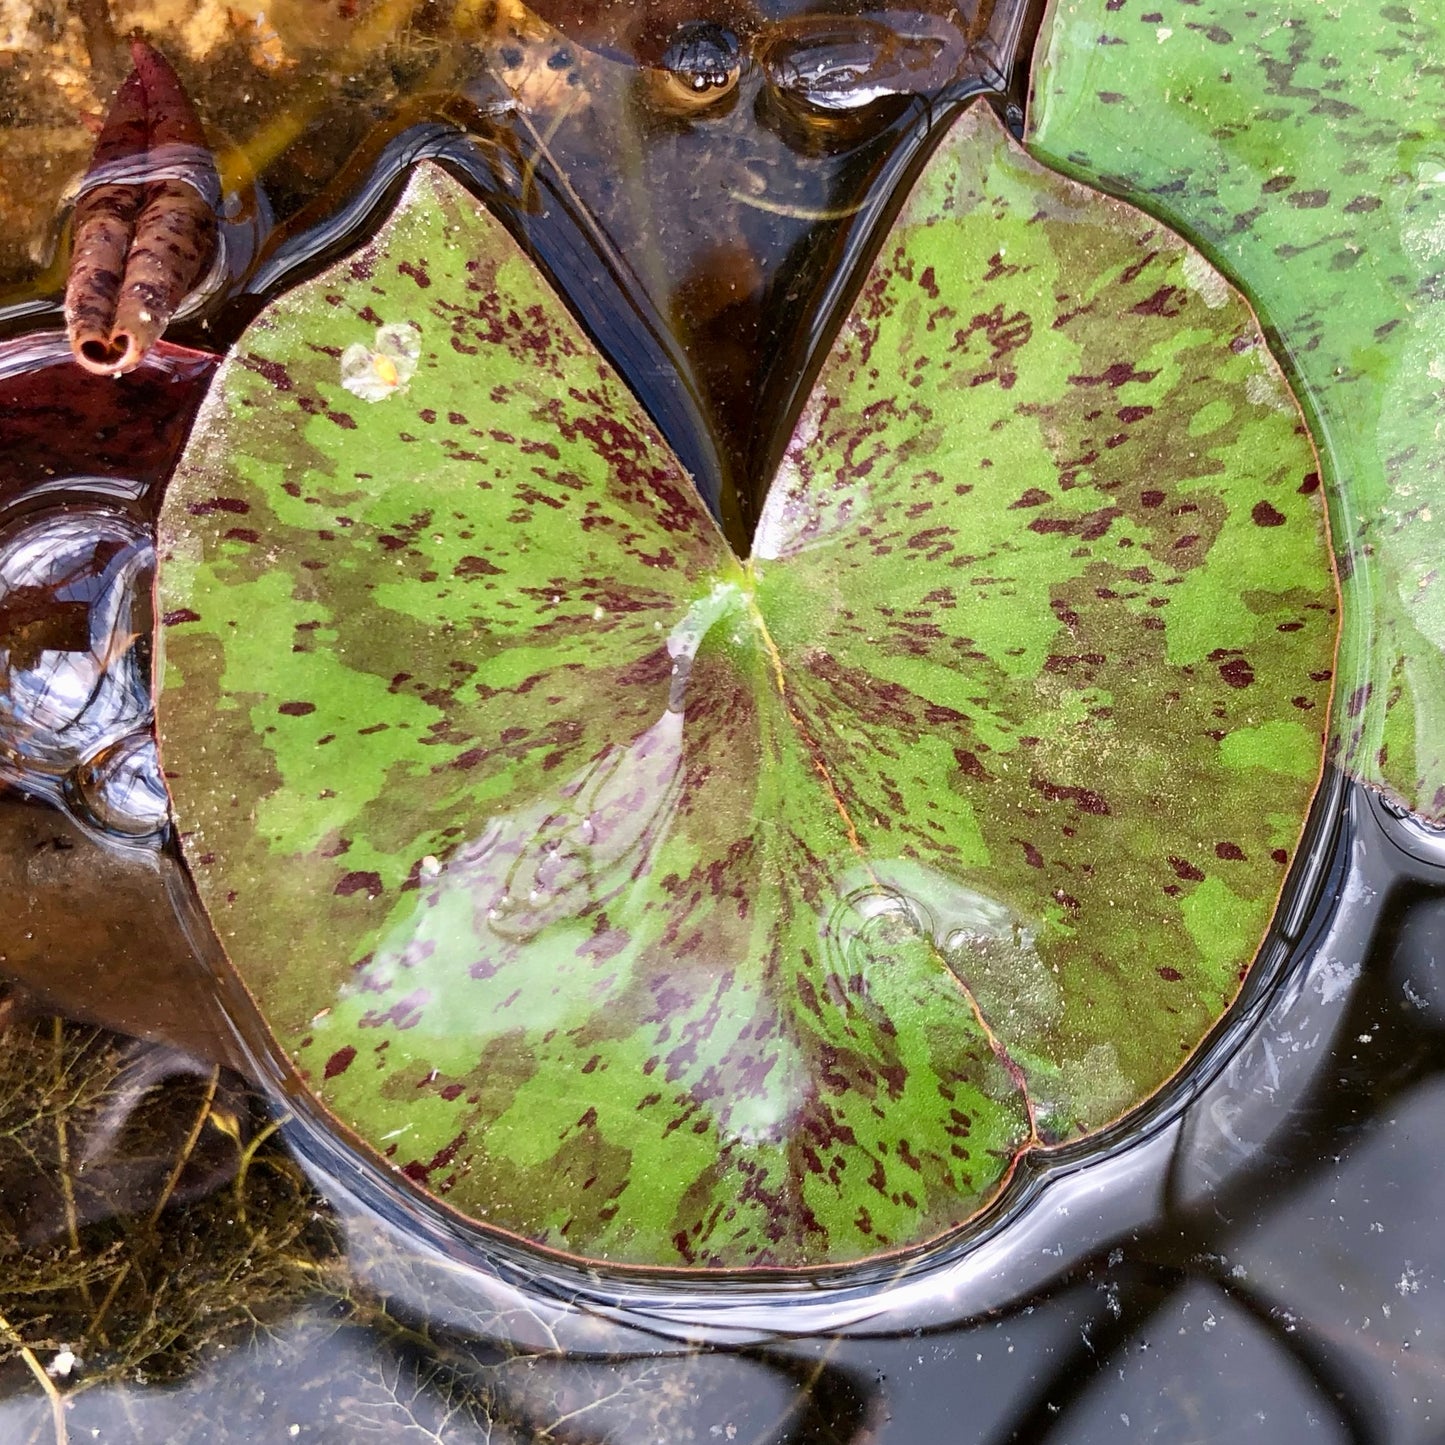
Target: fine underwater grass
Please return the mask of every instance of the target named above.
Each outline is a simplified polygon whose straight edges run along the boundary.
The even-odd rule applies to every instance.
[[[669,1353],[574,1355],[520,1344],[509,1321],[481,1312],[442,1325],[419,1318],[369,1284],[348,1257],[343,1227],[294,1158],[259,1100],[233,1075],[197,1064],[175,1050],[66,1020],[26,1015],[20,997],[0,999],[0,1438],[7,1445],[64,1445],[94,1438],[110,1445],[253,1445],[260,1441],[431,1441],[438,1445],[577,1445],[591,1441],[738,1442],[751,1445],[796,1437],[863,1445],[868,1410],[848,1381],[823,1362],[789,1362],[676,1348]]]
[[[59,1019],[21,1017],[12,997],[0,1055],[0,1360],[0,1389],[42,1389],[50,1400],[120,1381],[151,1384],[179,1379],[221,1339],[269,1329],[329,1277],[341,1288],[344,1270],[334,1230],[317,1197],[237,1082],[169,1050]]]

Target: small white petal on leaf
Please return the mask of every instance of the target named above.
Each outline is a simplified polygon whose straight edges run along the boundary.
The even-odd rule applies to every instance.
[[[405,391],[416,370],[420,354],[421,332],[415,324],[408,322],[379,326],[373,345],[369,347],[361,343],[352,343],[343,352],[340,359],[341,384],[345,389],[364,400],[376,403],[399,391]]]

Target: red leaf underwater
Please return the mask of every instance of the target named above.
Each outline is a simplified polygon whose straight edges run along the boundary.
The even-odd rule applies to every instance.
[[[152,493],[168,474],[220,357],[161,342],[139,361],[132,374],[118,379],[77,368],[63,336],[56,332],[0,342],[0,498],[8,498],[22,490],[69,477],[130,477]]]

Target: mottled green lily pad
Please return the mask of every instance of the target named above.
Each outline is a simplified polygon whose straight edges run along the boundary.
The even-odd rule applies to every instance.
[[[186,855],[221,940],[297,1069],[326,1108],[411,1180],[465,1216],[573,1255],[636,1265],[701,1268],[834,1265],[918,1245],[966,1222],[996,1197],[1022,1153],[1098,1131],[1171,1078],[1233,999],[1268,924],[1320,770],[1337,604],[1308,438],[1245,305],[1157,221],[1040,168],[980,105],[958,119],[907,201],[799,421],[746,563],[733,556],[656,430],[501,226],[439,170],[421,168],[374,242],[266,309],[220,372],[162,516],[162,748]]]
[[[1200,0],[1056,0],[1036,72],[1029,144],[1046,160],[1140,203],[1195,239],[1253,298],[1275,332],[1317,423],[1349,618],[1342,642],[1335,747],[1341,762],[1366,780],[1387,786],[1416,810],[1445,819],[1445,272],[1445,9],[1432,3]]]

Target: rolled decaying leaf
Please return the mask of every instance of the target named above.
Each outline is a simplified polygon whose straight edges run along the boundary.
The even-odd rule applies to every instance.
[[[77,199],[74,220],[74,241],[65,301],[67,327],[76,360],[87,366],[107,351],[134,222],[145,197],[138,186],[122,184],[88,184]],[[147,152],[143,86],[139,74],[133,70],[119,89],[95,148],[86,180],[132,163]]]
[[[219,182],[199,118],[167,60],[146,43],[132,43],[133,68],[117,94],[97,144],[75,208],[73,252],[65,299],[67,327],[75,360],[90,371],[112,375],[133,369],[157,339],[216,254]]]

